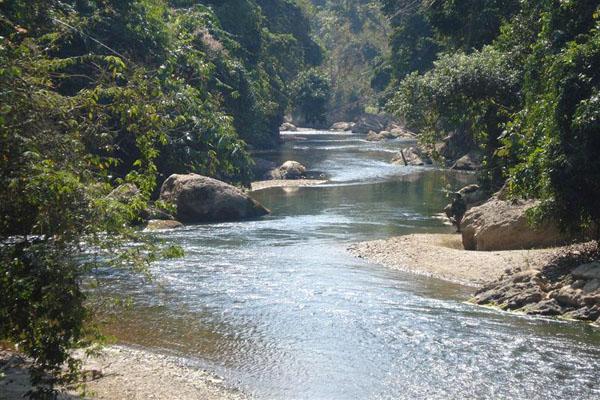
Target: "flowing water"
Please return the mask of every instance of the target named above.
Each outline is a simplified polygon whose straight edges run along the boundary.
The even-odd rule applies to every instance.
[[[151,269],[156,279],[152,284],[122,278],[110,290],[130,294],[136,305],[109,328],[122,341],[177,353],[193,363],[224,376],[227,382],[260,399],[463,399],[467,398],[580,399],[600,398],[600,330],[587,325],[507,314],[464,303],[473,289],[392,270],[350,256],[345,249],[354,242],[417,232],[451,232],[438,214],[446,202],[443,187],[457,188],[474,180],[473,176],[426,168],[398,167],[388,163],[399,147],[411,145],[405,142],[368,143],[355,135],[320,132],[300,132],[288,136],[281,150],[259,154],[274,161],[297,160],[330,178],[329,185],[288,189],[276,188],[253,193],[254,197],[273,211],[270,216],[254,221],[200,225],[160,234],[167,241],[184,247],[187,256],[180,260],[159,263]]]

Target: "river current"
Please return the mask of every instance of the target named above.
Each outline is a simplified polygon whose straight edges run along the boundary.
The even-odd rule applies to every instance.
[[[398,149],[413,144],[399,140],[373,144],[354,134],[304,131],[286,135],[282,148],[257,155],[274,161],[299,160],[316,174],[325,173],[331,181],[327,185],[299,188],[274,188],[251,194],[273,212],[269,216],[253,221],[199,225],[158,234],[164,241],[181,245],[187,253],[183,259],[157,263],[150,268],[155,278],[151,283],[122,276],[110,289],[131,296],[135,305],[108,328],[120,341],[180,355],[188,362],[222,375],[228,384],[260,399],[600,399],[600,330],[587,325],[499,312],[465,303],[473,289],[378,266],[349,255],[346,249],[351,243],[409,233],[452,232],[438,215],[446,203],[445,188],[456,189],[474,180],[473,175],[453,173],[429,167],[402,167],[389,162]]]

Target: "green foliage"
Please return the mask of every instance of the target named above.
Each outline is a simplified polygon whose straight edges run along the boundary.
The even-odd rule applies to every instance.
[[[320,70],[330,80],[332,91],[331,99],[327,109],[327,120],[332,121],[350,121],[364,113],[366,108],[377,108],[379,103],[376,89],[377,85],[371,86],[371,80],[374,69],[382,64],[382,60],[387,60],[388,52],[387,34],[390,25],[381,12],[379,2],[375,0],[318,1],[314,0],[302,0],[303,7],[310,16],[316,37],[325,49],[327,56]],[[379,79],[387,80],[384,75],[380,74]]]
[[[435,62],[432,70],[422,75],[414,72],[402,80],[394,97],[388,104],[389,109],[402,117],[409,128],[419,132],[423,141],[435,143],[451,132],[460,131],[469,133],[484,150],[485,177],[484,182],[489,186],[496,186],[502,177],[502,161],[498,160],[495,153],[500,144],[498,138],[502,132],[502,126],[519,101],[519,72],[513,69],[506,56],[492,47],[486,47],[480,51],[476,51],[469,55],[462,53],[443,55]]]
[[[537,219],[550,216],[558,220],[562,226],[575,233],[595,229],[594,235],[600,238],[600,185],[600,164],[597,158],[597,151],[600,147],[600,72],[600,33],[598,29],[599,10],[589,4],[566,2],[559,6],[547,7],[542,14],[544,20],[540,36],[526,64],[527,79],[525,88],[526,100],[523,109],[515,116],[508,129],[503,150],[515,163],[510,169],[511,187],[516,194],[541,198],[544,202],[534,215]]]
[[[439,47],[453,53],[438,52],[435,60],[429,67],[426,63],[395,69],[397,82],[391,82],[395,95],[387,106],[421,134],[424,141],[434,142],[450,131],[461,130],[470,133],[485,155],[483,178],[493,189],[508,179],[513,195],[540,198],[543,204],[533,212],[534,220],[552,216],[566,229],[576,232],[590,232],[591,228],[596,229],[596,237],[600,237],[600,167],[597,158],[600,106],[599,98],[600,71],[599,30],[600,8],[596,2],[544,0],[501,3],[497,2],[436,2],[427,8],[401,9],[403,18],[396,17],[395,33],[408,28],[407,15],[421,15],[429,25],[432,35]],[[407,52],[399,51],[396,45],[394,55],[401,59],[397,64],[421,49],[418,40],[414,45],[404,42]],[[487,27],[471,16],[473,11],[463,7],[468,3],[490,21]],[[384,1],[384,9],[387,13],[398,11],[398,2]],[[405,76],[400,75],[411,68],[415,71]]]
[[[257,1],[243,0],[227,3],[215,2],[212,9],[193,1],[133,0],[30,0],[14,0],[0,4],[0,186],[0,340],[8,340],[33,359],[34,397],[52,399],[54,385],[73,382],[79,365],[70,355],[71,348],[86,346],[98,337],[93,325],[93,310],[88,307],[83,283],[97,268],[111,266],[145,272],[148,265],[159,258],[181,256],[181,249],[174,247],[163,248],[133,228],[164,178],[173,173],[200,173],[240,184],[248,184],[251,178],[246,142],[267,146],[275,143],[288,99],[288,84],[308,65],[318,62],[320,52],[303,27],[284,27],[291,20],[277,17],[279,12],[291,13],[294,18],[301,16],[299,9],[287,0],[265,2],[274,18],[268,24]],[[125,201],[109,194],[119,184],[130,183],[140,190]]]
[[[293,85],[293,95],[299,111],[308,125],[315,126],[322,125],[325,121],[325,114],[327,105],[331,95],[331,88],[327,77],[314,70],[302,72]]]

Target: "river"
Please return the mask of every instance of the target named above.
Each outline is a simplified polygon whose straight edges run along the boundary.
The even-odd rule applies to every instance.
[[[600,330],[587,325],[504,313],[464,303],[473,290],[462,286],[392,270],[353,257],[345,251],[350,243],[416,232],[450,232],[438,214],[446,202],[443,188],[458,188],[474,180],[473,176],[434,169],[390,165],[389,161],[400,146],[409,146],[408,142],[369,143],[354,134],[309,131],[290,134],[280,149],[258,155],[275,161],[296,160],[329,176],[330,184],[301,188],[275,188],[253,193],[253,197],[273,211],[268,217],[253,221],[199,225],[160,234],[165,241],[181,245],[187,254],[183,259],[158,263],[152,267],[153,283],[131,278],[117,280],[110,290],[131,295],[135,305],[107,328],[122,342],[178,354],[189,362],[218,373],[230,384],[260,399],[463,399],[467,398],[574,399],[600,398]]]

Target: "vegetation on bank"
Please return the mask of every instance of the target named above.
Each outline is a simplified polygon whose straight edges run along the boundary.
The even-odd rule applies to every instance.
[[[302,71],[321,62],[321,49],[311,38],[301,10],[290,0],[187,1],[179,0],[15,0],[0,2],[0,291],[0,341],[8,340],[33,359],[32,377],[37,398],[52,398],[54,385],[74,381],[79,365],[70,356],[69,349],[88,345],[97,337],[92,325],[93,311],[87,307],[83,281],[93,269],[110,266],[144,270],[155,258],[181,255],[179,249],[160,247],[132,229],[162,181],[171,174],[194,172],[245,185],[251,180],[247,143],[256,146],[273,146],[278,140],[278,129],[290,100],[291,84]],[[116,186],[125,183],[135,184],[139,190],[126,203],[110,193]]]
[[[600,237],[600,95],[600,6],[597,1],[555,0],[501,0],[491,1],[475,0],[446,2],[381,0],[384,12],[392,22],[391,51],[388,66],[391,73],[387,89],[388,109],[402,119],[426,141],[434,143],[453,131],[471,136],[484,154],[482,181],[489,190],[497,190],[507,179],[513,195],[541,199],[542,203],[532,215],[536,219],[551,216],[564,228],[577,233],[593,231],[596,238]]]

